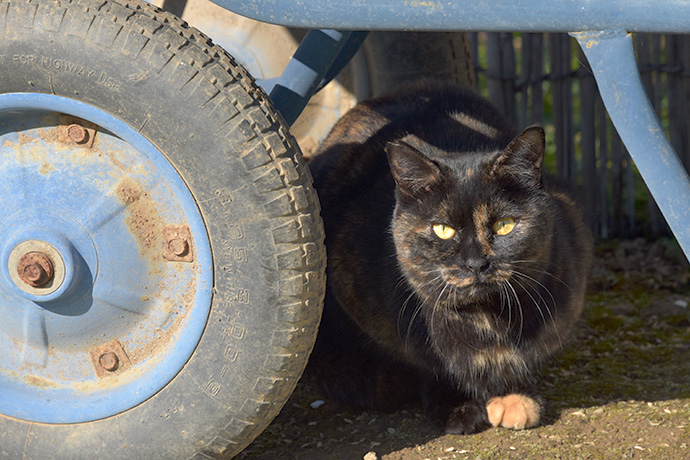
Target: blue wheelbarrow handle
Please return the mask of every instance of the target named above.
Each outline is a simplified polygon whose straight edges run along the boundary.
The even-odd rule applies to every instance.
[[[690,30],[690,0],[518,0],[514,1],[498,0],[477,1],[473,0],[302,0],[211,0],[223,7],[238,14],[264,22],[309,29],[451,31],[464,30],[526,32],[564,32],[621,29],[636,32],[681,33]]]

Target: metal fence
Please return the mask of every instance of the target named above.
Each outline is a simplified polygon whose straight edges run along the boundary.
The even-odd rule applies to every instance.
[[[647,190],[607,115],[585,58],[575,41],[565,34],[474,33],[470,35],[477,88],[520,127],[538,123],[544,126],[547,132],[547,165],[553,173],[577,185],[594,232],[602,238],[627,238],[636,236],[659,237],[670,233],[653,199]],[[648,94],[674,146],[687,168],[690,164],[690,50],[690,36],[637,34],[635,40],[640,72]]]

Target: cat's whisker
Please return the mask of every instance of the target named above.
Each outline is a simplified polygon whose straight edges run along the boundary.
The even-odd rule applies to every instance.
[[[418,303],[417,307],[415,309],[408,325],[407,331],[405,337],[404,343],[406,351],[408,348],[409,350],[409,342],[410,336],[414,322],[417,316],[421,311],[423,307],[423,303]]]
[[[508,290],[503,281],[499,285],[500,289],[499,293],[501,306],[501,309],[497,316],[501,318],[506,307],[506,303],[508,304],[508,308],[510,308],[510,299]]]
[[[546,326],[546,318],[540,306],[540,302],[535,298],[527,287],[516,278],[514,280],[517,284],[529,297],[539,313],[542,319],[542,321]],[[539,292],[535,290],[536,293],[542,302],[545,302],[543,298]],[[528,287],[531,287],[528,283]]]
[[[409,347],[409,340],[414,322],[424,306],[419,301],[408,323],[407,330],[404,336],[405,337],[403,341],[406,349]],[[400,327],[404,316],[404,312],[406,309],[409,302],[415,295],[414,290],[406,299],[398,315],[398,332],[402,339],[402,336]],[[420,289],[428,286],[439,281],[440,278],[437,276],[421,286]],[[426,273],[431,274],[435,270],[431,270]],[[405,281],[404,277],[402,281]]]
[[[518,330],[518,335],[516,341],[517,345],[521,342],[523,329],[524,325],[524,317],[521,300],[514,287],[510,281],[505,282],[510,288],[513,294],[516,301],[516,309],[519,314],[520,320],[520,324]],[[511,328],[511,320],[509,315],[508,327]],[[511,311],[509,308],[509,313]]]
[[[438,297],[442,296],[443,292],[447,286],[442,280],[440,275],[436,276],[422,285],[418,287],[418,290],[424,289],[432,285],[436,284],[436,286],[432,287],[431,292],[432,294],[439,289],[442,289]],[[408,324],[407,331],[405,335],[404,343],[406,348],[409,347],[409,340],[412,329],[414,322],[419,314],[423,308],[423,304],[419,303],[412,316]],[[414,296],[414,293],[407,298],[406,303],[409,302],[409,299]],[[431,270],[426,273],[430,274],[436,272],[436,270]],[[432,311],[432,317],[435,310],[435,305]]]
[[[398,318],[397,325],[398,333],[402,339],[403,336],[402,331],[402,326],[404,318],[405,313],[407,310],[408,305],[411,299],[415,296],[412,292],[404,301],[398,314]],[[406,339],[403,341],[407,342],[409,335],[412,323],[414,319],[420,308],[419,302],[414,310],[412,316],[408,325]]]
[[[553,295],[550,290],[547,286],[537,279],[522,272],[518,270],[513,270],[514,274],[523,278],[531,282],[536,284],[548,294],[551,300],[553,307],[556,308],[557,303]],[[548,309],[548,304],[545,300],[545,306],[546,304]],[[551,313],[550,309],[549,311],[550,315]]]
[[[558,341],[559,348],[563,348],[563,342],[560,335],[559,331],[556,325],[555,321],[546,301],[536,288],[531,284],[529,280],[522,278],[528,285],[531,288],[537,293],[540,299],[547,311],[549,315],[551,322],[553,326],[553,330]],[[539,303],[535,301],[535,305],[541,316],[544,326],[548,327],[547,321],[542,310]],[[545,350],[549,348],[549,344],[548,344],[545,336],[542,336],[542,342]],[[522,284],[518,282],[528,294],[529,295],[528,291]]]
[[[547,271],[529,266],[520,266],[521,270],[527,269],[535,272],[541,274],[548,276],[554,280],[561,284],[565,287],[571,292],[573,292],[569,285],[558,277]],[[524,263],[536,263],[535,261],[527,260],[515,260],[511,262],[511,264]]]
[[[404,315],[407,305],[409,301],[414,295],[414,291],[410,289],[410,293],[407,298],[403,302],[400,310],[398,313],[398,329],[400,328],[400,324]],[[407,283],[405,276],[400,276],[399,280],[396,285],[391,296],[391,301],[395,300],[397,292],[403,285]]]
[[[546,292],[550,298],[554,309],[556,308],[556,301],[550,290],[542,283],[536,279],[518,271],[514,271],[513,274],[521,278],[533,288],[540,298],[549,316],[555,333],[559,343],[559,347],[563,348],[563,342],[558,329],[555,319],[547,301],[543,297],[540,292],[541,289]],[[538,303],[534,302],[541,315],[545,326],[547,326],[547,321]],[[532,283],[534,283],[538,286],[536,289]]]
[[[512,309],[513,311],[511,300],[510,302],[511,294],[517,299],[517,295],[514,289],[508,280],[505,283],[506,287],[506,291],[508,299],[508,331],[512,326]]]
[[[433,305],[432,305],[430,321],[430,333],[433,338],[435,335],[434,329],[435,323],[435,316],[438,309],[437,307],[438,307],[439,300],[441,296],[447,287],[448,286],[444,284],[443,288],[439,294],[439,295]],[[446,359],[445,355],[444,357],[443,355],[444,359]]]

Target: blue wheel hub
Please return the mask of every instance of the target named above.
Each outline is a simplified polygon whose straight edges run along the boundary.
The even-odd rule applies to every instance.
[[[93,106],[57,96],[29,94],[0,94],[0,318],[0,414],[42,423],[81,423],[115,415],[148,399],[170,382],[191,356],[204,330],[210,307],[213,270],[210,247],[204,222],[191,193],[177,171],[153,144],[121,120]]]

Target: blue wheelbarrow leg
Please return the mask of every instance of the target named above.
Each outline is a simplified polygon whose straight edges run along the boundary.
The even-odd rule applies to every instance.
[[[690,179],[667,138],[650,102],[645,93],[638,73],[631,34],[622,30],[571,33],[578,41],[589,62],[597,82],[602,99],[615,126],[626,146],[642,177],[658,205],[687,258],[690,260]]]
[[[289,125],[293,124],[302,111],[313,94],[334,75],[333,69],[341,68],[355,53],[366,36],[366,32],[339,31],[333,30],[310,30],[306,35],[290,61],[281,75],[275,82],[261,81],[261,86],[267,89],[274,84],[270,92],[270,97]]]

